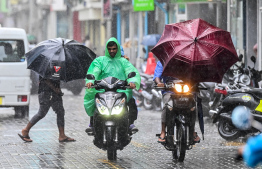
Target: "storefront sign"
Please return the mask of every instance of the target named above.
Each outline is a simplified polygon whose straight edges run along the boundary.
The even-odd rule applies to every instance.
[[[154,0],[134,0],[133,7],[134,7],[134,11],[154,11]]]
[[[0,0],[0,12],[7,13],[8,11],[8,4],[7,0]]]

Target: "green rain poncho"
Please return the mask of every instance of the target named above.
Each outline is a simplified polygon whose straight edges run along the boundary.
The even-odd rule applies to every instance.
[[[108,77],[113,77],[117,78],[121,80],[126,80],[129,73],[132,72],[136,72],[136,76],[127,80],[129,84],[129,82],[131,82],[135,83],[137,89],[141,88],[140,87],[141,78],[139,73],[135,67],[126,59],[122,57],[121,58],[121,53],[120,46],[116,38],[111,38],[107,41],[105,51],[105,56],[101,56],[95,59],[91,64],[88,70],[87,74],[92,74],[94,75],[96,80],[100,80],[105,78]],[[96,90],[92,88],[90,89],[86,89],[85,95],[84,98],[84,105],[86,112],[89,116],[93,116],[95,108],[95,94],[98,93],[104,92],[104,90]],[[117,45],[118,50],[114,58],[111,57],[107,49],[107,45],[109,41],[114,41]],[[127,97],[127,101],[129,101],[132,96],[132,89],[128,89],[124,90],[118,90],[118,92],[123,92],[125,93]],[[94,82],[91,80],[86,80],[86,83],[90,82]]]

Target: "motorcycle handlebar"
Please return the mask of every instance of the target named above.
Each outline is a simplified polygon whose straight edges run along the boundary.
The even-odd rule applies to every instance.
[[[99,86],[97,85],[92,85],[91,88],[97,88]],[[124,85],[125,88],[130,89],[130,85],[126,85],[125,87]],[[87,87],[85,85],[85,89],[87,89]]]

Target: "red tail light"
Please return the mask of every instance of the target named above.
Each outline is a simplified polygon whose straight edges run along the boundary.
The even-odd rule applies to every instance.
[[[227,95],[227,90],[223,89],[224,90],[218,89],[216,87],[215,92],[217,93],[224,94],[222,95]]]
[[[27,102],[27,95],[19,95],[18,98],[18,102]]]

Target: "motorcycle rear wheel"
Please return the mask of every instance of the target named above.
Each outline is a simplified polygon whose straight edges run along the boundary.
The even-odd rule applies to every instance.
[[[107,145],[107,154],[108,160],[116,160],[117,156],[117,151],[115,147],[114,146],[114,132],[112,127],[107,127],[106,135]]]
[[[176,133],[177,133],[178,137],[177,137],[178,139],[175,150],[173,152],[172,150],[173,159],[178,160],[178,162],[183,162],[185,157],[187,147],[187,143],[186,132],[187,134],[186,128],[185,126],[181,124],[182,125],[178,126]]]
[[[241,131],[237,130],[232,123],[228,121],[223,119],[219,119],[218,126],[218,132],[222,138],[228,141],[232,141],[235,140],[240,137],[241,133]]]

